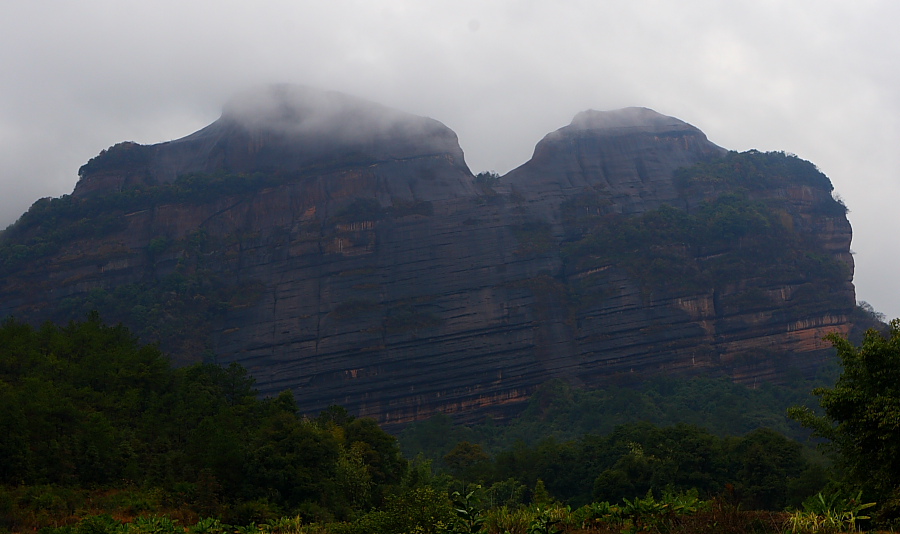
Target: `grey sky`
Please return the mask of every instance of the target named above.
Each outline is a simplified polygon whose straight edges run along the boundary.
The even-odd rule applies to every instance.
[[[504,172],[526,162],[541,136],[567,124],[578,111],[644,105],[702,128],[713,142],[730,149],[785,150],[812,161],[830,177],[851,211],[857,267],[857,295],[891,317],[900,317],[900,278],[894,274],[899,252],[890,239],[900,224],[900,44],[896,34],[900,4],[894,1],[764,0],[722,2],[717,0],[614,0],[548,1],[478,0],[180,1],[83,0],[78,2],[8,0],[0,8],[0,228],[10,224],[37,198],[71,193],[79,166],[103,149],[124,139],[149,144],[182,137],[215,120],[228,97],[249,86],[271,82],[292,82],[341,91],[441,121],[458,133],[470,169]]]

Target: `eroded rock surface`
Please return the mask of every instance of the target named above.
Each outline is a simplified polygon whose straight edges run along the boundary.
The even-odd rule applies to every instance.
[[[711,143],[700,130],[675,118],[665,116],[645,108],[628,108],[606,112],[590,110],[579,113],[569,125],[547,135],[537,145],[531,160],[508,174],[503,181],[510,188],[525,198],[531,207],[553,217],[562,201],[587,191],[601,191],[607,193],[614,208],[618,213],[637,214],[665,203],[683,207],[684,201],[679,195],[672,174],[676,169],[725,154],[725,150]]]
[[[610,112],[587,111],[537,144],[533,159],[493,184],[478,183],[466,166],[454,133],[435,120],[412,116],[343,95],[277,85],[238,97],[214,124],[180,140],[149,146],[118,144],[86,164],[73,196],[39,203],[4,235],[4,249],[21,255],[6,261],[0,286],[0,314],[33,320],[80,318],[87,309],[98,308],[106,321],[122,321],[148,340],[159,340],[180,364],[199,361],[239,362],[252,372],[263,394],[292,389],[302,411],[313,413],[334,403],[392,425],[413,421],[441,411],[472,419],[513,408],[550,377],[592,387],[623,373],[725,373],[742,382],[784,381],[795,372],[811,373],[828,353],[823,334],[849,331],[854,300],[849,224],[825,177],[796,177],[759,166],[767,184],[721,182],[698,174],[686,179],[676,170],[727,155],[693,126],[640,107]],[[607,224],[683,213],[712,226],[711,203],[739,195],[732,211],[765,209],[762,234],[744,233],[706,245],[685,241],[636,243],[607,255],[593,242]],[[800,246],[815,272],[789,266],[794,256],[778,255],[746,264],[740,247],[759,246],[763,239]],[[668,277],[641,265],[647,252],[681,266]],[[714,267],[725,258],[744,269],[722,275]],[[55,234],[68,238],[43,248]]]

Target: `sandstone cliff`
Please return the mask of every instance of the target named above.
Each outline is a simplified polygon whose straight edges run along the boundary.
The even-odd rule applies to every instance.
[[[785,154],[727,153],[692,126],[646,109],[583,113],[538,144],[533,159],[494,184],[477,181],[466,166],[454,133],[437,121],[409,115],[343,95],[279,85],[237,97],[213,125],[180,140],[149,146],[126,143],[112,147],[85,165],[73,195],[39,202],[2,236],[0,313],[34,321],[75,319],[96,307],[107,321],[123,321],[148,341],[159,341],[179,363],[237,361],[252,371],[263,394],[292,388],[302,411],[314,412],[334,403],[396,425],[441,411],[472,418],[514,407],[550,377],[589,387],[625,373],[725,373],[745,383],[785,380],[796,371],[809,373],[829,353],[821,337],[829,331],[849,332],[854,300],[849,226],[843,207],[831,198],[831,183],[810,164]]]
[[[684,207],[672,177],[675,170],[727,152],[710,142],[700,130],[677,119],[664,116],[645,108],[627,108],[610,112],[586,111],[578,114],[569,125],[547,135],[537,144],[531,161],[508,174],[504,181],[506,185],[522,195],[534,210],[544,206],[547,216],[554,217],[555,207],[564,200],[580,195],[585,191],[606,190],[616,212],[634,214],[659,207],[663,203]]]

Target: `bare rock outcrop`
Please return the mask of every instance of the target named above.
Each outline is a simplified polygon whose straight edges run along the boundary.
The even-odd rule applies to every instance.
[[[507,174],[503,181],[513,191],[524,197],[532,208],[553,217],[553,208],[564,200],[588,191],[603,191],[608,195],[616,212],[634,215],[663,204],[684,205],[672,177],[675,170],[726,153],[723,149],[710,142],[700,130],[675,118],[665,116],[646,108],[627,108],[605,112],[590,110],[579,113],[569,125],[547,135],[537,145],[530,161]]]
[[[850,330],[854,298],[849,224],[825,177],[809,164],[783,154],[728,154],[691,125],[640,107],[610,112],[587,111],[537,144],[533,159],[493,184],[477,183],[465,163],[454,133],[435,120],[405,114],[343,95],[277,85],[237,97],[214,124],[180,140],[149,146],[126,143],[114,146],[86,164],[72,196],[40,201],[4,234],[0,313],[34,321],[76,319],[97,308],[106,321],[123,321],[147,341],[159,341],[178,363],[235,361],[249,368],[265,395],[291,388],[301,409],[311,413],[336,403],[389,424],[403,424],[442,411],[470,419],[515,408],[550,377],[589,387],[632,373],[726,374],[741,382],[785,381],[795,373],[810,373],[830,353],[821,336]]]

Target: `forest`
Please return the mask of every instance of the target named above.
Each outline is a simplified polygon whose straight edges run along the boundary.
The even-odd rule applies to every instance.
[[[575,390],[562,383],[547,383],[521,414],[507,422],[461,427],[444,415],[406,427],[397,439],[369,419],[355,417],[336,405],[318,414],[301,414],[290,391],[268,399],[257,396],[253,380],[242,367],[204,364],[175,368],[157,346],[140,344],[128,328],[104,324],[96,312],[83,321],[35,327],[8,318],[0,329],[0,531],[59,533],[171,532],[473,533],[650,532],[827,532],[896,527],[900,508],[900,388],[900,321],[885,334],[870,330],[859,345],[832,335],[840,363],[810,395],[774,386],[751,390],[717,379],[658,380],[591,391]],[[785,419],[785,410],[807,430]]]

